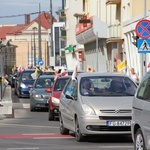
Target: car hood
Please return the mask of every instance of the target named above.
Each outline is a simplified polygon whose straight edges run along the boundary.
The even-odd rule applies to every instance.
[[[132,107],[132,103],[133,97],[131,96],[127,96],[111,97],[94,97],[82,96],[82,100],[83,104],[88,104],[86,105],[93,107],[91,108],[104,109],[102,110],[107,109],[131,109]]]
[[[38,88],[40,89],[35,89],[33,90],[35,94],[36,93],[48,96],[51,94],[49,92],[45,92],[45,89],[47,88]]]

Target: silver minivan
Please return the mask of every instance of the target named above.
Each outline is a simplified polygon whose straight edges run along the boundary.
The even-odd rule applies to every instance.
[[[134,98],[133,97],[132,112],[132,118],[131,125],[132,137],[134,142],[135,150],[150,150],[150,72],[147,72],[143,78],[138,88]]]
[[[96,135],[111,134],[131,134],[131,117],[132,101],[137,88],[137,85],[127,76],[122,74],[104,73],[98,73],[84,73],[80,74],[75,78],[70,78],[63,91],[60,98],[59,110],[60,132],[62,134],[69,134],[69,131],[73,131],[75,133],[75,137],[78,142],[84,141],[86,136]]]

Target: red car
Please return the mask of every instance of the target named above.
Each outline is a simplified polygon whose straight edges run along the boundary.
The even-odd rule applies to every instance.
[[[49,98],[49,104],[48,119],[49,121],[54,120],[55,120],[56,117],[58,117],[59,107],[59,101],[61,93],[68,80],[70,77],[71,76],[60,76],[62,77],[57,77],[55,81],[51,90],[51,94]]]

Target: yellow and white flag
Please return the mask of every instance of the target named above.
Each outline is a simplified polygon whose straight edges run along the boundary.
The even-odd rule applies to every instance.
[[[118,71],[122,71],[126,66],[126,61],[125,60],[123,61],[117,65],[117,67]]]

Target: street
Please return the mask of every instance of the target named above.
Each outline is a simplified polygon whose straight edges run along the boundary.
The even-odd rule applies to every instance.
[[[12,95],[13,99],[13,104],[15,105],[16,103],[16,108],[14,112],[15,117],[2,120],[0,120],[0,150],[68,150],[72,149],[72,150],[76,149],[81,150],[85,149],[89,150],[93,149],[94,150],[133,150],[133,144],[130,136],[122,136],[124,135],[116,136],[111,136],[109,135],[105,136],[89,137],[86,142],[76,142],[75,138],[73,133],[70,133],[70,135],[63,135],[59,134],[59,122],[58,120],[54,121],[48,121],[48,114],[47,110],[39,110],[34,112],[30,112],[29,105],[29,98],[22,98],[18,99],[16,96]],[[24,107],[20,108],[19,109],[19,105],[23,104]]]

